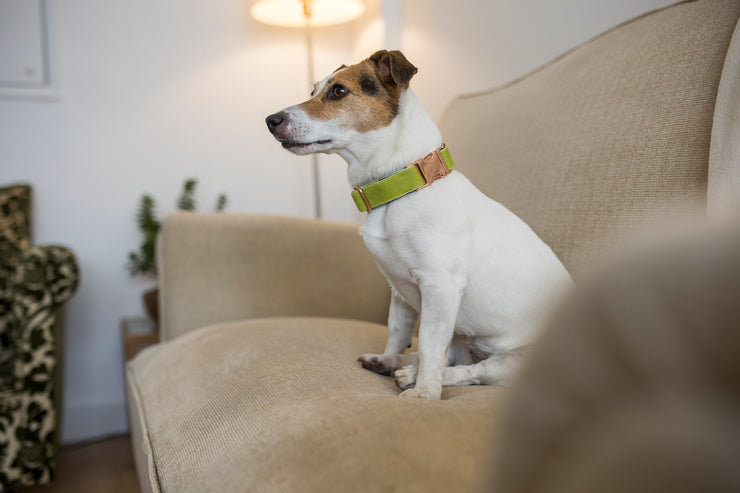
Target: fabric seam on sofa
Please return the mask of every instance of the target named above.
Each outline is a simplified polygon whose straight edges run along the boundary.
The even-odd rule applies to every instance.
[[[740,20],[735,27],[725,59],[717,94],[710,142],[708,188],[709,190],[707,208],[710,215],[721,211],[724,206],[731,205],[737,200],[736,191],[740,185],[740,170],[732,164],[740,161]]]
[[[160,493],[161,489],[155,461],[153,447],[152,447],[145,413],[140,396],[141,394],[138,385],[136,376],[130,366],[127,368],[128,380],[130,382],[131,394],[130,398],[134,400],[134,404],[137,416],[131,416],[131,419],[138,419],[142,438],[142,444],[147,460],[147,469],[149,482],[152,488],[152,493]]]

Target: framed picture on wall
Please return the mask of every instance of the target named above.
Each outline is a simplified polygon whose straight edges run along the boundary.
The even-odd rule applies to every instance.
[[[25,99],[58,99],[58,91],[52,44],[51,13],[53,0],[0,0],[0,98]]]

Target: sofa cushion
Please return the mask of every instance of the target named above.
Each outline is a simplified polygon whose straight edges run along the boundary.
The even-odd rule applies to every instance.
[[[383,352],[387,328],[367,322],[322,318],[273,318],[224,324],[201,329],[143,352],[128,365],[128,386],[133,432],[145,449],[136,446],[138,472],[155,492],[241,491],[465,491],[477,487],[491,450],[497,415],[507,391],[500,387],[468,387],[446,388],[440,402],[400,398],[393,380],[362,369],[355,359],[364,352]]]

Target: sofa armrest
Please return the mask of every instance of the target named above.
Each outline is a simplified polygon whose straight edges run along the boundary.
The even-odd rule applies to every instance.
[[[168,340],[203,326],[235,320],[276,316],[323,316],[347,318],[385,323],[390,299],[390,289],[366,249],[358,233],[358,225],[266,215],[174,213],[164,220],[158,249],[161,331],[162,340]]]
[[[31,392],[50,392],[54,382],[54,373],[59,357],[55,331],[57,320],[57,309],[72,296],[78,286],[79,278],[78,267],[73,253],[65,247],[57,246],[35,246],[22,252],[11,280],[12,308],[16,324],[14,370],[16,384]]]

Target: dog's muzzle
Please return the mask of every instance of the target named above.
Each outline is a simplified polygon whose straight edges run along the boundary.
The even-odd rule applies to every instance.
[[[274,135],[279,125],[285,121],[285,116],[284,112],[280,112],[268,116],[265,121],[269,130]]]

